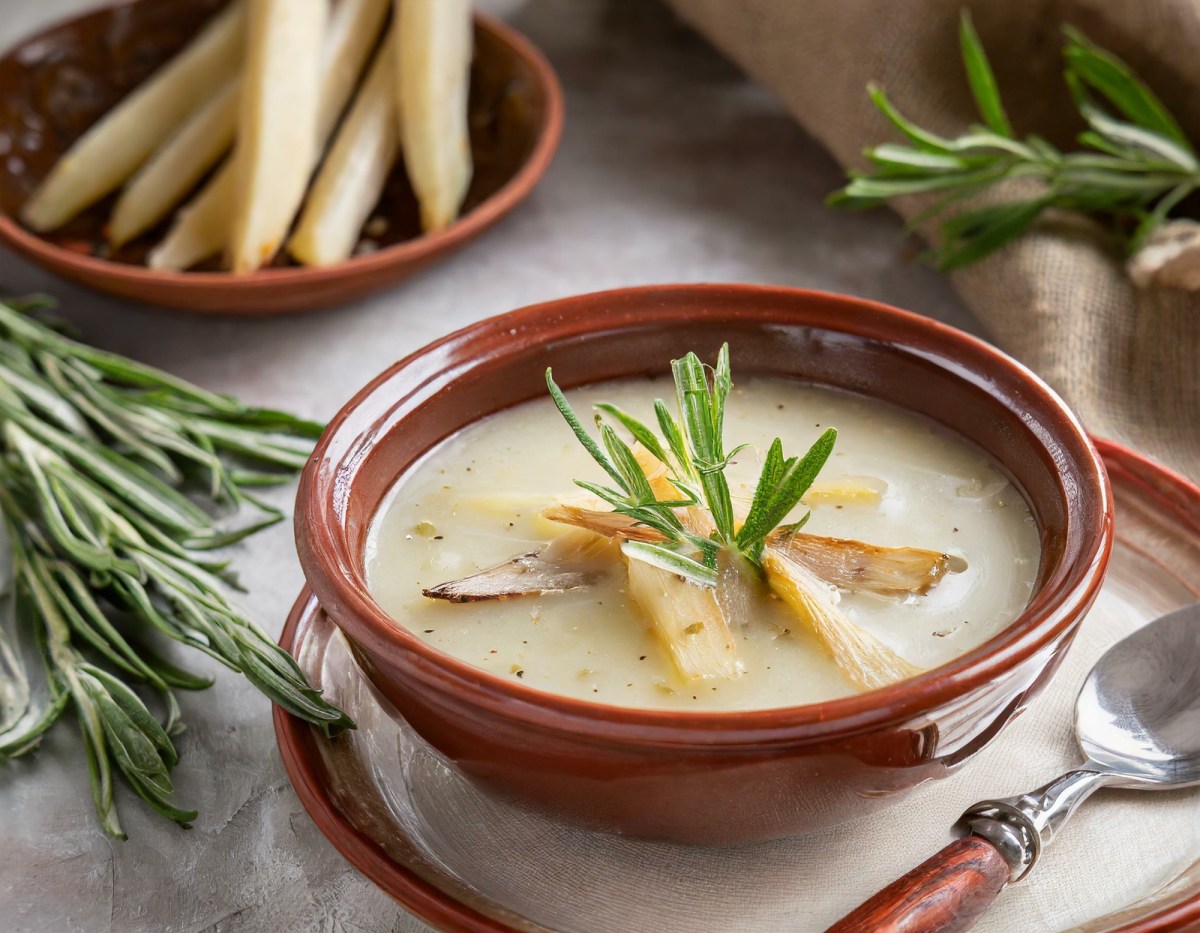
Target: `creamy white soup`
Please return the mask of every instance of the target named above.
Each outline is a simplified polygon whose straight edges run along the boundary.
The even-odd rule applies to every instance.
[[[760,585],[748,620],[728,626],[734,663],[720,676],[686,676],[644,611],[630,596],[630,579],[621,560],[613,560],[583,586],[558,592],[457,603],[426,597],[423,591],[539,550],[566,528],[542,518],[543,508],[581,495],[573,480],[605,480],[548,398],[525,403],[473,424],[440,444],[400,477],[378,511],[367,539],[367,584],[382,607],[403,627],[444,652],[498,676],[558,694],[620,706],[724,711],[791,706],[853,694],[863,690],[831,656],[830,649],[776,592]],[[873,399],[761,376],[738,380],[728,401],[725,423],[726,447],[750,443],[727,469],[735,510],[748,511],[766,448],[778,435],[787,454],[802,454],[830,425],[839,429],[834,451],[795,516],[812,509],[804,534],[861,541],[887,548],[917,548],[949,555],[949,568],[926,593],[880,594],[848,585],[827,588],[837,611],[887,653],[902,659],[906,674],[941,665],[991,639],[1018,616],[1031,595],[1039,561],[1039,535],[1025,500],[984,453],[933,423]],[[670,379],[610,382],[567,393],[586,424],[594,402],[612,402],[653,425],[653,398],[674,399]]]

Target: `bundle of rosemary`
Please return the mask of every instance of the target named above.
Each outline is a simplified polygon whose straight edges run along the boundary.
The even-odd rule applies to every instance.
[[[546,381],[554,403],[582,445],[614,482],[617,488],[576,479],[576,484],[612,506],[614,510],[661,534],[662,542],[624,541],[621,547],[627,556],[674,573],[698,585],[716,587],[721,555],[738,566],[758,566],[767,537],[773,532],[792,533],[802,528],[809,514],[791,525],[779,527],[805,494],[832,453],[837,436],[837,429],[828,428],[802,457],[784,457],[781,440],[776,438],[766,453],[750,509],[742,522],[735,514],[725,470],[734,457],[751,445],[743,444],[725,452],[723,438],[726,401],[732,386],[729,345],[721,346],[710,386],[706,369],[694,352],[672,362],[679,416],[678,420],[661,399],[655,401],[655,414],[663,441],[648,426],[614,405],[598,403],[596,421],[603,447],[587,432],[548,369]],[[601,412],[619,424],[666,470],[669,487],[681,495],[659,500],[643,466],[631,448],[601,416]],[[711,518],[712,530],[703,534],[685,526],[676,509],[702,506]]]
[[[1084,150],[1065,154],[1037,135],[1017,138],[1003,105],[993,71],[968,13],[963,11],[960,27],[961,52],[968,82],[983,122],[956,138],[942,137],[906,119],[876,84],[867,89],[872,102],[906,139],[908,145],[889,143],[867,148],[865,154],[872,164],[871,172],[851,172],[849,185],[830,196],[829,203],[846,208],[872,208],[899,196],[933,193],[941,196],[908,223],[911,228],[940,217],[940,241],[930,255],[940,269],[950,270],[978,260],[1021,235],[1050,207],[1082,211],[1103,221],[1129,254],[1136,252],[1182,200],[1200,188],[1200,159],[1175,118],[1129,66],[1070,27],[1065,28],[1064,78],[1086,128],[1077,138]],[[1015,178],[1036,181],[1036,192],[1030,196],[958,209],[958,203]]]
[[[163,637],[192,646],[244,675],[275,703],[330,732],[353,725],[346,715],[320,698],[292,659],[224,596],[227,587],[237,585],[227,561],[211,553],[282,519],[282,513],[256,499],[248,490],[287,482],[303,465],[321,426],[278,411],[253,409],[122,357],[90,348],[30,315],[49,302],[35,299],[0,304],[0,506],[12,556],[12,605],[0,630],[0,760],[29,753],[70,707],[75,713],[85,748],[96,810],[106,833],[124,839],[114,802],[114,770],[152,809],[184,826],[197,815],[176,805],[170,773],[180,758],[172,738],[183,729],[175,691],[203,689],[212,682],[180,669],[164,659],[156,643]],[[233,519],[251,512],[252,518],[227,526],[218,513]],[[146,699],[156,699],[162,720],[151,712]],[[45,676],[34,674],[39,655]]]

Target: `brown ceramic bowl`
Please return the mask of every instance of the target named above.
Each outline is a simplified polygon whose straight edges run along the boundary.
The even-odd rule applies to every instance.
[[[1113,536],[1111,495],[1103,465],[1077,420],[1053,392],[1025,368],[986,344],[951,328],[873,302],[810,291],[737,285],[691,285],[627,289],[558,300],[489,319],[443,339],[397,363],[356,395],[330,424],[301,477],[295,527],[303,570],[323,609],[344,632],[369,678],[422,736],[476,779],[574,820],[616,831],[683,841],[730,843],[763,839],[836,823],[886,805],[918,782],[945,775],[990,741],[1053,674],[1103,579]],[[1013,625],[977,650],[910,680],[856,696],[797,707],[719,713],[636,710],[559,697],[489,673],[442,653],[391,620],[372,598],[364,582],[363,545],[373,514],[397,476],[438,441],[485,415],[545,393],[543,373],[550,364],[573,385],[667,372],[669,360],[689,349],[709,356],[727,340],[740,370],[779,375],[876,397],[931,418],[988,451],[1022,490],[1041,529],[1042,555],[1034,596]]]
[[[562,93],[554,72],[541,53],[517,32],[490,17],[477,15],[470,95],[471,136],[475,173],[459,220],[444,231],[422,236],[414,197],[401,166],[392,174],[376,215],[387,218],[389,231],[374,239],[377,250],[326,268],[304,268],[277,257],[276,265],[244,277],[218,271],[215,262],[184,274],[151,270],[143,265],[148,250],[166,233],[167,221],[110,256],[102,233],[115,198],[105,198],[62,229],[43,236],[25,229],[16,219],[22,205],[62,153],[104,113],[182,47],[226,0],[135,0],[101,8],[52,27],[7,51],[0,64],[0,242],[48,270],[102,291],[151,304],[215,314],[269,314],[318,308],[346,302],[400,281],[482,233],[528,195],[548,167],[558,143],[563,119]]]

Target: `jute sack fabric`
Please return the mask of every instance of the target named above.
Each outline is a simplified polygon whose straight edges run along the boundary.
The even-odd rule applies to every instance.
[[[1045,378],[1071,403],[1094,434],[1121,441],[1196,480],[1200,475],[1200,294],[1162,288],[1136,289],[1127,277],[1121,254],[1098,227],[1081,217],[1050,217],[1036,231],[977,264],[952,273],[952,281],[994,341]],[[666,0],[678,13],[753,77],[777,93],[798,121],[846,167],[863,166],[862,147],[897,137],[865,95],[867,81],[878,80],[901,111],[921,125],[954,136],[978,120],[962,70],[956,33],[962,0]],[[1200,0],[994,0],[971,5],[975,23],[995,68],[1007,109],[1018,133],[1036,132],[1067,148],[1082,126],[1061,80],[1061,24],[1070,23],[1131,64],[1165,102],[1200,146]],[[928,202],[912,197],[895,205],[909,219]],[[937,235],[934,224],[920,230],[928,239]]]

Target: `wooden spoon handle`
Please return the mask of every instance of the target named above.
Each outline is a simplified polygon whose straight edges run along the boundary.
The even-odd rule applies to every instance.
[[[954,933],[970,929],[1003,888],[1010,877],[1010,867],[995,845],[982,837],[969,835],[952,842],[938,853],[881,891],[829,928],[828,933]]]

